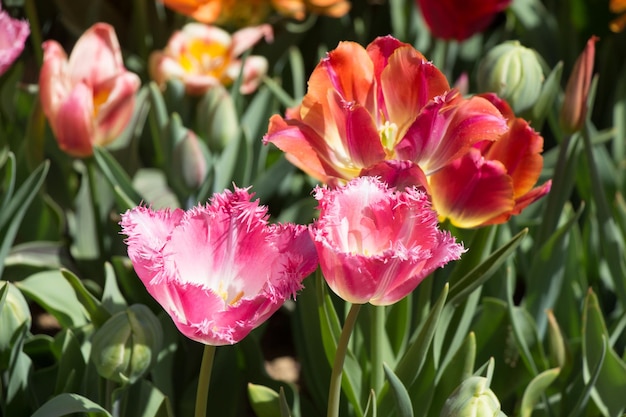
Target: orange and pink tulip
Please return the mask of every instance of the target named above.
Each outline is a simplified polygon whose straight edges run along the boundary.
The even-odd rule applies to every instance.
[[[113,28],[109,24],[97,23],[85,32],[76,43],[69,58],[60,44],[52,40],[43,43],[44,60],[39,79],[41,104],[47,119],[61,149],[70,155],[77,157],[87,157],[93,154],[93,146],[104,146],[117,139],[131,119],[135,105],[135,94],[141,83],[137,75],[126,70],[123,63],[120,47]]]

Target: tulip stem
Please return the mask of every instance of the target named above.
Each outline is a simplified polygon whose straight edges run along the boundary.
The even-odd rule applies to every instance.
[[[385,334],[385,306],[372,306],[371,329],[370,341],[371,351],[371,388],[378,394],[384,383],[384,372],[382,363],[384,346],[383,345]]]
[[[208,400],[208,394],[212,369],[215,355],[216,346],[209,345],[205,345],[203,353],[196,396],[195,417],[206,417],[207,404]]]
[[[339,417],[339,411],[343,365],[348,347],[348,343],[356,322],[357,317],[362,304],[352,304],[344,325],[338,342],[330,381],[327,417]]]
[[[103,233],[100,215],[99,199],[97,190],[96,165],[94,157],[85,158],[85,162],[87,173],[90,201],[92,210],[98,254],[98,259],[104,259],[104,254]]]
[[[29,24],[30,30],[30,38],[34,48],[33,48],[37,64],[41,67],[43,60],[43,52],[41,46],[43,42],[41,33],[40,29],[41,27],[37,13],[37,10],[35,5],[34,0],[25,0],[24,7]]]

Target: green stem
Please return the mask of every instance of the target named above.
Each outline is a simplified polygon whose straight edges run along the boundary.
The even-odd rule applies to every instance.
[[[96,163],[94,157],[92,156],[84,160],[87,170],[88,184],[90,196],[90,200],[96,236],[96,240],[98,251],[98,255],[99,259],[104,259],[104,246],[103,239],[104,235],[100,215],[100,210],[99,199],[97,191],[96,168]]]
[[[38,66],[41,67],[43,60],[43,52],[41,46],[43,42],[40,30],[40,25],[34,0],[26,0],[24,4],[25,12],[29,22],[30,30],[30,38],[33,45],[33,49]]]
[[[355,325],[357,317],[362,304],[353,304],[351,307],[343,327],[338,343],[330,381],[328,407],[327,417],[339,417],[339,410],[341,389],[342,373],[349,340]]]
[[[206,417],[207,404],[210,381],[216,347],[211,345],[205,345],[203,353],[196,396],[195,417]]]
[[[378,394],[384,383],[384,371],[382,363],[383,359],[382,355],[384,350],[383,342],[385,337],[385,306],[372,306],[371,335],[371,368],[371,388]]]

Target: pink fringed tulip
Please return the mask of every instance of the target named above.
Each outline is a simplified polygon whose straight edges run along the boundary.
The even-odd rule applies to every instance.
[[[417,0],[423,17],[426,24],[434,36],[443,39],[453,39],[458,41],[462,41],[477,33],[485,30],[492,22],[497,14],[505,10],[511,2],[511,0]]]
[[[30,30],[28,22],[11,18],[9,14],[1,9],[0,3],[0,75],[4,74],[21,53],[24,48],[26,40],[30,34]]]
[[[174,33],[169,40],[165,50],[153,52],[150,57],[149,66],[151,76],[161,87],[170,79],[180,80],[185,86],[186,92],[191,95],[200,95],[217,85],[230,86],[243,71],[240,91],[243,95],[255,91],[267,70],[268,63],[264,57],[252,55],[247,57],[243,63],[238,57],[264,37],[268,42],[272,40],[273,33],[270,25],[244,28],[231,35],[218,27],[205,25],[200,23],[188,23],[183,29]]]
[[[319,202],[320,217],[310,228],[320,260],[321,270],[330,288],[343,299],[352,303],[362,304],[368,302],[375,305],[387,305],[395,303],[410,293],[430,273],[450,261],[458,259],[463,251],[463,247],[455,242],[451,234],[438,230],[437,215],[431,208],[428,195],[417,188],[408,188],[403,192],[392,189],[375,177],[361,177],[335,189],[316,188],[315,197]]]
[[[507,131],[506,121],[495,106],[480,96],[464,100],[456,90],[451,89],[444,75],[410,45],[389,36],[377,38],[366,48],[352,42],[343,42],[317,65],[309,80],[308,92],[298,108],[289,110],[286,119],[276,114],[271,118],[268,131],[264,138],[264,143],[272,143],[285,152],[288,160],[318,180],[331,185],[341,184],[360,175],[380,175],[389,168],[389,161],[400,160],[416,166],[412,169],[403,164],[403,169],[422,170],[423,174],[415,173],[416,179],[432,174],[468,151],[475,142],[486,140],[494,140]]]
[[[289,224],[267,224],[267,209],[251,199],[252,195],[245,189],[235,188],[234,192],[227,191],[214,195],[209,204],[184,211],[180,209],[155,211],[144,207],[136,207],[122,215],[122,233],[127,234],[128,254],[138,275],[151,295],[162,305],[182,333],[193,340],[212,345],[223,345],[236,343],[264,321],[301,288],[301,281],[316,269],[318,262],[314,246],[305,226]]]
[[[104,146],[117,138],[128,124],[134,112],[135,94],[140,85],[139,77],[125,69],[118,41],[113,28],[109,24],[97,23],[85,32],[76,43],[69,59],[60,44],[52,40],[43,43],[44,60],[39,79],[41,104],[52,129],[62,150],[75,157],[86,157],[92,155],[94,146]]]
[[[530,204],[549,192],[551,185],[551,180],[533,189],[543,168],[543,159],[541,155],[543,148],[543,138],[529,126],[525,120],[516,117],[506,102],[493,94],[482,95],[493,102],[502,112],[509,122],[509,130],[495,142],[479,142],[467,153],[431,176],[429,183],[433,204],[441,220],[447,218],[458,227],[469,228],[491,224],[505,223],[512,215],[517,215]]]

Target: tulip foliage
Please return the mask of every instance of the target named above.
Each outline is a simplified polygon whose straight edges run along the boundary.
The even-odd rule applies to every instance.
[[[626,413],[626,135],[626,60],[623,1],[574,0],[568,7],[543,0],[512,1],[410,0],[367,1],[331,0],[108,0],[4,1],[0,5],[0,416],[278,417],[446,417],[450,416],[619,417]]]

